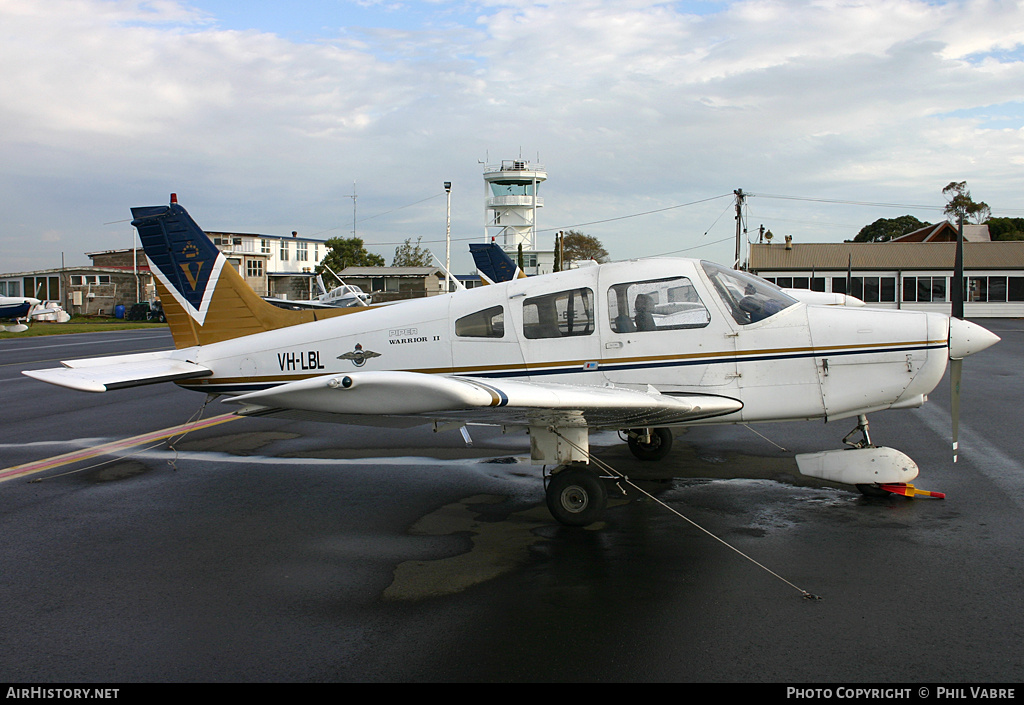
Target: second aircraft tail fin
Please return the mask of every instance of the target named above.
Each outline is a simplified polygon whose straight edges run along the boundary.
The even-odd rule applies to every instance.
[[[478,270],[481,280],[485,284],[492,284],[519,278],[523,278],[527,276],[516,264],[501,247],[494,243],[470,243],[470,250]]]

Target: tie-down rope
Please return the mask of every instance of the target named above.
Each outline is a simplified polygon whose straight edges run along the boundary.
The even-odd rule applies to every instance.
[[[696,528],[768,573],[801,593],[805,599],[819,600],[822,598],[799,587],[706,529],[631,481],[627,476],[613,468],[605,462],[590,454],[589,450],[580,446],[564,436],[555,427],[548,427],[550,431],[571,446],[586,456],[591,462],[628,485]]]

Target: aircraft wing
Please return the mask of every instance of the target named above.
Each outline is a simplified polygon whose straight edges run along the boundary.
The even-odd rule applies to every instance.
[[[592,428],[624,428],[671,425],[736,412],[743,404],[733,398],[710,395],[662,394],[652,388],[642,391],[617,387],[587,387],[559,384],[455,376],[451,377],[401,371],[365,371],[315,377],[235,397],[227,401],[245,405],[241,415],[277,415],[376,425],[407,425],[437,420],[524,425],[586,426]],[[394,423],[402,418],[407,423]]]
[[[204,377],[213,374],[209,368],[181,359],[173,359],[169,357],[176,351],[161,351],[157,352],[62,361],[63,368],[22,371],[25,375],[49,383],[81,391],[100,392],[162,382]]]
[[[336,307],[318,302],[306,300],[292,300],[269,297],[262,297],[265,301],[281,308],[292,310],[307,309],[330,309]]]

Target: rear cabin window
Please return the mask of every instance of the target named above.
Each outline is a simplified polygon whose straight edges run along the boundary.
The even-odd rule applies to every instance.
[[[710,321],[710,314],[687,277],[676,277],[666,279],[632,282],[613,285],[608,291],[609,322],[613,331],[619,333],[671,330],[706,327]]]
[[[457,319],[455,327],[457,337],[500,338],[504,337],[504,311],[502,306],[495,306]]]
[[[594,295],[590,288],[579,288],[526,299],[523,303],[523,335],[529,339],[556,338],[589,335],[593,333],[595,328]]]

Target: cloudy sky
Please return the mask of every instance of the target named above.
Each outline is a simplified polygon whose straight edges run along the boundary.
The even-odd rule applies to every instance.
[[[351,235],[355,192],[357,234],[390,261],[397,243],[420,236],[443,259],[445,223],[444,181],[452,181],[452,234],[455,271],[471,271],[466,242],[483,239],[483,164],[522,157],[547,168],[539,241],[545,247],[558,229],[575,228],[600,238],[614,259],[677,253],[730,262],[733,250],[733,189],[749,192],[746,223],[803,241],[842,241],[873,220],[911,213],[932,223],[942,218],[943,186],[965,179],[975,199],[987,201],[995,215],[1024,216],[1024,3],[1008,1],[824,0],[683,1],[377,0],[0,0],[0,273],[87,261],[84,252],[131,246],[130,206],[164,204],[172,191],[205,229],[328,237]]]

